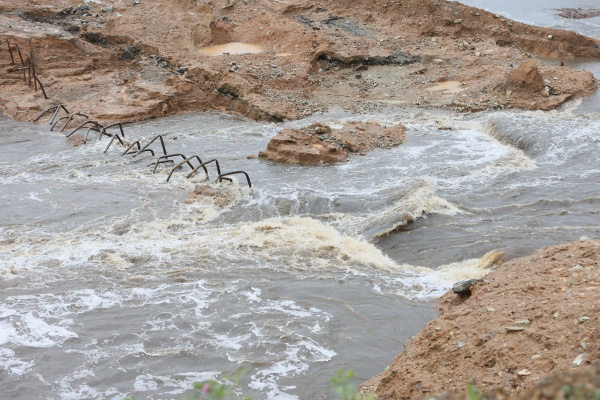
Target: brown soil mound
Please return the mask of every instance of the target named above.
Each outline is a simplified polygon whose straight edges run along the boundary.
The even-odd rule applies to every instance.
[[[508,399],[521,400],[556,400],[560,399],[587,400],[597,400],[600,396],[600,362],[596,362],[588,367],[582,367],[578,370],[567,373],[552,374],[536,383],[533,388],[518,396],[512,396],[504,390],[497,390],[483,393],[476,388],[471,387],[472,395],[467,399],[494,400],[504,400]],[[467,394],[469,389],[462,393],[446,393],[435,396],[424,396],[428,400],[465,400]]]
[[[507,81],[513,70],[536,55],[563,59],[579,56],[600,56],[600,42],[569,32],[529,26],[453,2],[434,0],[409,0],[386,2],[332,0],[323,5],[307,1],[163,0],[107,4],[83,3],[78,0],[49,0],[42,3],[7,0],[0,4],[0,30],[2,37],[21,47],[25,64],[30,64],[29,53],[32,49],[36,71],[48,94],[49,100],[25,84],[14,69],[22,64],[19,59],[13,65],[4,42],[0,54],[0,106],[4,112],[21,120],[30,120],[42,110],[57,102],[63,103],[71,110],[86,113],[101,122],[132,121],[195,110],[220,110],[273,121],[297,118],[338,105],[360,113],[393,105],[434,107],[465,111],[512,107],[531,109],[550,109],[569,99],[591,94],[598,86],[591,73],[537,64],[546,87],[536,91],[507,88]],[[203,47],[238,42],[260,46],[264,51],[251,53],[228,50],[211,57]],[[461,81],[460,91],[437,90],[436,84],[445,81]]]
[[[443,296],[438,303],[441,315],[407,343],[404,350],[387,370],[362,386],[363,390],[374,392],[382,399],[412,399],[420,396],[448,392],[464,392],[469,382],[484,390],[500,388],[508,395],[523,393],[543,377],[553,373],[577,370],[600,358],[600,244],[599,240],[586,240],[539,250],[529,257],[513,260],[504,264],[487,276],[486,280],[472,287],[470,296],[460,296],[450,292]]]

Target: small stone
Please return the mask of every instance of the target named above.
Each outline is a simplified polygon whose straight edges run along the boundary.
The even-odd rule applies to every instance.
[[[443,63],[443,60],[438,58],[437,59],[433,59],[433,62],[437,64],[439,64]]]
[[[524,369],[519,371],[518,370],[517,375],[522,376],[526,376],[531,375],[531,372],[529,371],[530,370]]]
[[[584,316],[580,318],[579,317],[579,322],[582,323],[583,323],[590,319],[590,317]]]
[[[573,362],[574,365],[578,366],[582,365],[585,361],[586,355],[585,353],[578,355]]]
[[[541,355],[539,354],[534,354],[531,358],[531,360],[535,360],[541,358]]]
[[[580,344],[581,346],[584,350],[587,349],[587,343],[585,342],[581,342]]]
[[[440,331],[442,328],[443,327],[439,327],[439,326],[435,328],[436,331]]]
[[[516,321],[515,324],[517,326],[527,326],[531,324],[531,321],[527,319],[523,319],[525,320]]]
[[[509,332],[517,332],[525,330],[525,327],[521,326],[508,326],[510,327],[505,327],[506,331]]]
[[[553,40],[553,35],[547,35],[547,39],[549,40]]]
[[[494,312],[497,310],[493,307],[488,307],[485,309],[489,312]]]
[[[471,280],[462,281],[455,283],[452,288],[452,291],[457,294],[462,295],[470,295],[471,293],[471,288],[476,284],[480,282],[483,282],[483,279],[469,279]]]
[[[558,319],[559,317],[559,313],[557,312],[556,311],[553,315],[554,320],[555,319]]]
[[[465,342],[461,341],[459,341],[457,345],[459,349],[460,348],[461,348],[465,346]]]
[[[584,268],[580,265],[579,264],[575,265],[572,269],[571,267],[570,271],[579,271],[583,269]]]

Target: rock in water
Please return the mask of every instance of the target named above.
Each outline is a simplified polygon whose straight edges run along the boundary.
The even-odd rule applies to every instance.
[[[471,294],[471,287],[480,282],[483,282],[483,279],[469,279],[471,280],[461,281],[454,284],[452,290],[453,292],[462,296],[469,295]]]

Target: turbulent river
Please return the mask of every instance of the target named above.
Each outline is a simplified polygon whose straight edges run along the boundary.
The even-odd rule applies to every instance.
[[[186,195],[205,179],[202,173],[189,180],[179,171],[166,183],[168,168],[160,166],[153,174],[151,155],[121,156],[122,148],[113,145],[105,154],[107,139],[72,148],[61,133],[50,132],[47,125],[22,124],[2,116],[0,151],[0,389],[6,399],[121,399],[128,395],[138,399],[182,399],[196,382],[245,370],[239,390],[257,399],[319,399],[329,392],[329,379],[339,368],[352,368],[363,381],[385,369],[406,341],[436,315],[432,302],[456,281],[486,274],[486,254],[498,249],[508,259],[524,255],[539,247],[600,235],[598,211],[600,207],[600,116],[588,100],[553,112],[491,112],[472,115],[400,109],[376,115],[351,115],[340,111],[279,125],[259,123],[217,114],[195,114],[126,125],[126,137],[144,142],[162,133],[169,153],[199,154],[204,159],[218,158],[223,170],[245,170],[251,175],[252,189],[241,179],[233,183],[214,184],[214,170],[210,167],[211,185],[221,189],[218,196],[185,205]],[[283,126],[302,127],[318,120],[336,126],[355,120],[407,125],[409,135],[403,146],[355,157],[341,165],[317,167],[282,166],[246,157],[263,149]],[[589,29],[574,27],[589,36],[598,32],[598,20],[588,20]],[[469,4],[484,8],[483,0]]]

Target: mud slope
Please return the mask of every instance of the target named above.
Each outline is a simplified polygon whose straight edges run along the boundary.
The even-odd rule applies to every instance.
[[[505,394],[512,395],[523,393],[546,375],[579,370],[600,357],[600,240],[586,240],[538,250],[532,256],[510,261],[489,274],[485,281],[472,288],[471,295],[460,297],[450,291],[439,300],[438,307],[441,315],[427,325],[423,331],[408,341],[404,350],[387,370],[362,386],[363,390],[374,392],[382,399],[409,399],[446,392],[464,392],[469,382],[484,390],[501,389]]]
[[[23,2],[8,0],[0,4],[0,33],[3,41],[0,53],[0,103],[4,112],[25,121],[56,101],[103,121],[132,121],[195,110],[220,110],[273,121],[298,118],[337,105],[360,113],[391,105],[432,107],[466,111],[509,108],[551,109],[572,98],[589,95],[598,85],[590,73],[534,63],[530,70],[538,77],[536,86],[513,77],[519,66],[539,56],[565,59],[577,56],[600,56],[599,42],[573,33],[532,27],[452,2],[433,0],[409,0],[382,2],[334,0],[321,5],[306,1],[226,0],[204,1],[181,0],[91,2],[60,0]],[[49,100],[19,80],[19,59],[12,65],[4,38],[21,47],[25,64],[32,49],[37,74],[48,93]],[[236,49],[225,49],[221,55],[207,55],[204,47],[239,42],[261,46],[261,53],[236,54]]]

